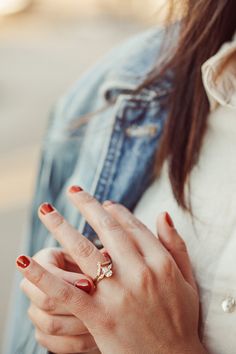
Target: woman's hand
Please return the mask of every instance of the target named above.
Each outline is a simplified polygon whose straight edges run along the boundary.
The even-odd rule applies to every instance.
[[[95,341],[80,319],[71,314],[64,306],[54,301],[40,290],[27,279],[23,279],[21,283],[21,288],[28,297],[31,303],[28,311],[28,315],[35,327],[35,336],[40,345],[44,346],[50,351],[56,353],[94,353],[99,353]],[[83,275],[78,266],[63,249],[55,248],[48,248],[40,251],[32,258],[53,274],[72,285],[76,284],[77,287],[89,293],[94,290],[92,279]]]
[[[91,295],[58,278],[29,257],[18,258],[17,265],[26,278],[54,301],[61,304],[71,313],[82,320],[94,338],[101,352],[105,354],[116,353],[136,353],[180,354],[188,353],[195,354],[206,353],[198,338],[199,304],[199,299],[185,245],[173,227],[169,225],[166,220],[167,214],[162,214],[158,220],[158,231],[160,239],[155,238],[153,234],[124,207],[118,204],[106,203],[103,206],[89,194],[76,188],[72,188],[69,194],[73,202],[98,235],[113,260],[114,274],[110,279],[105,279],[98,283],[97,290]],[[42,221],[71,256],[82,271],[92,277],[96,275],[97,262],[103,262],[104,258],[97,248],[71,226],[66,221],[55,209],[46,214],[44,205],[40,210],[39,215]]]

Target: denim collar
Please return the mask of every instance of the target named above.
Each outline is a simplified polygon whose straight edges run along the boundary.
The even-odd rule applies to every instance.
[[[125,48],[119,59],[109,72],[104,83],[100,88],[100,92],[107,101],[111,101],[116,100],[117,97],[121,92],[126,93],[131,93],[137,89],[142,84],[144,80],[153,70],[156,65],[159,58],[160,51],[166,31],[164,27],[160,29],[160,27],[154,27],[144,32],[141,37],[140,34],[134,39],[132,39],[132,44],[131,46],[128,40],[127,45],[128,50]],[[150,94],[154,90],[158,96],[159,95],[169,92],[171,89],[171,79],[172,75],[169,73],[166,78],[166,80],[161,80],[156,87],[151,87],[147,89]],[[175,24],[171,28],[172,31],[179,24]],[[147,98],[150,95],[146,95]]]

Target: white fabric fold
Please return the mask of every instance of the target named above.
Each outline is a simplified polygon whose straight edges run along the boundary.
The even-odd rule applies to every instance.
[[[225,43],[216,54],[207,60],[202,66],[202,76],[203,84],[209,100],[210,104],[210,110],[213,111],[219,106],[217,105],[226,106],[232,108],[236,108],[236,33],[231,42]]]

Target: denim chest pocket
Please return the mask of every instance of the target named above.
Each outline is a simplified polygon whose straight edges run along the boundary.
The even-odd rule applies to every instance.
[[[100,199],[104,198],[109,199],[118,200],[132,209],[139,197],[150,183],[152,172],[154,165],[154,158],[162,131],[166,115],[166,111],[162,106],[160,100],[156,100],[150,96],[144,99],[127,95],[120,96],[114,113],[115,118],[113,127],[102,172],[100,178],[100,182],[97,188],[97,194]]]
[[[124,108],[121,107],[117,114],[120,127],[123,132],[123,153],[133,157],[133,159],[136,157],[150,161],[151,155],[153,158],[154,151],[157,146],[163,130],[164,124],[167,114],[166,110],[160,98],[157,100],[151,96],[149,100],[145,100],[133,98],[123,102]]]
[[[150,138],[157,137],[161,133],[162,129],[166,116],[166,111],[163,105],[160,97],[156,101],[154,97],[150,96],[149,99],[142,99],[134,97],[128,100],[124,100],[123,105],[120,109],[118,113],[118,118],[120,118],[123,129],[126,137],[133,138]]]

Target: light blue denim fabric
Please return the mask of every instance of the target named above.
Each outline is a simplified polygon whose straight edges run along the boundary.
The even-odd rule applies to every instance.
[[[143,193],[152,181],[151,174],[154,162],[155,152],[158,146],[166,116],[166,110],[162,107],[170,89],[170,80],[161,80],[151,87],[143,89],[138,95],[133,92],[152,69],[160,54],[160,48],[163,37],[163,29],[153,28],[145,32],[137,35],[115,49],[91,70],[83,76],[67,94],[59,100],[50,118],[48,128],[42,147],[42,157],[32,205],[29,227],[24,246],[24,253],[32,255],[44,247],[56,246],[55,242],[37,218],[37,208],[42,202],[47,201],[53,203],[60,212],[81,232],[99,247],[99,241],[91,228],[67,200],[65,193],[68,186],[75,184],[80,185],[100,201],[111,199],[126,205],[130,210],[134,208]],[[18,288],[20,278],[17,274],[15,282],[14,297],[6,345],[3,354],[43,354],[48,352],[38,345],[34,338],[34,329],[27,316],[28,301]],[[79,127],[73,126],[83,121],[85,115],[92,112],[96,112],[93,117]],[[102,110],[104,106],[108,107]]]

